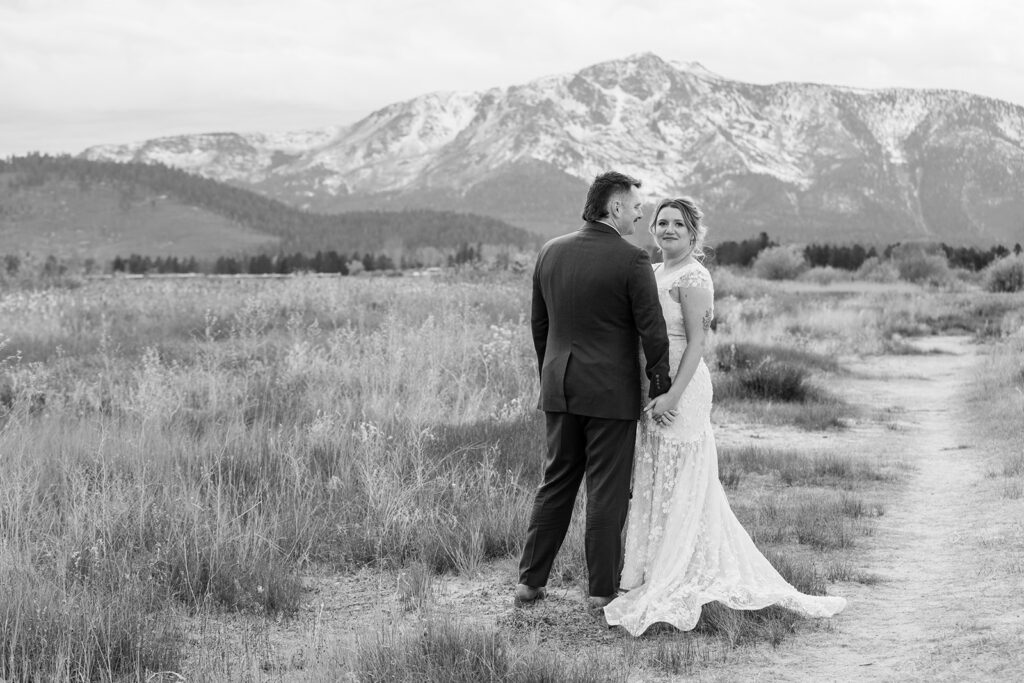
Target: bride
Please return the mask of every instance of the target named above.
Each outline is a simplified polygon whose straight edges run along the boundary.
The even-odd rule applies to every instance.
[[[655,399],[648,407],[649,416],[642,420],[637,441],[620,595],[603,608],[608,624],[621,626],[634,635],[640,635],[653,623],[664,622],[686,631],[696,626],[703,605],[716,600],[733,609],[754,610],[776,604],[811,617],[830,617],[845,608],[845,598],[803,595],[784,580],[757,548],[732,512],[718,478],[717,453],[711,425],[712,384],[709,371],[702,358],[713,314],[713,284],[708,270],[697,260],[706,230],[701,223],[702,213],[690,198],[662,200],[655,212],[650,229],[664,256],[663,263],[654,266],[659,295],[670,339],[670,368],[676,368],[671,390]]]

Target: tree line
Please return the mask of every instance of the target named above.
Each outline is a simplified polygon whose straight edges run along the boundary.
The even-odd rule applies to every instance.
[[[863,246],[859,244],[845,245],[810,243],[803,248],[803,256],[810,267],[829,267],[853,271],[858,269],[870,258],[889,258],[894,251],[905,245],[897,241],[886,246],[880,251],[873,245]],[[1024,250],[1019,242],[1011,248],[1000,245],[985,248],[960,246],[956,247],[940,243],[923,246],[944,255],[951,267],[977,272],[985,269],[989,264],[1012,253],[1019,256]],[[761,252],[770,247],[779,246],[763,231],[757,237],[740,241],[725,241],[708,250],[710,262],[719,265],[749,267]]]
[[[153,257],[134,254],[126,258],[116,257],[109,266],[112,272],[145,273],[283,274],[304,272],[349,274],[351,272],[419,269],[427,265],[413,257],[402,254],[396,259],[389,254],[368,252],[346,254],[331,250],[310,255],[297,252],[290,254],[260,254],[248,256],[222,256],[212,262],[200,263],[196,258]],[[809,267],[827,267],[856,271],[870,258],[889,258],[903,243],[892,243],[879,252],[876,246],[819,244],[813,243],[803,248],[803,255]],[[994,261],[1013,253],[1019,256],[1024,250],[1018,243],[1012,249],[999,245],[985,249],[970,247],[954,247],[941,243],[930,248],[944,254],[950,266],[976,272],[982,270]],[[749,267],[762,250],[779,245],[763,232],[755,238],[741,241],[727,241],[708,249],[709,262],[715,265]],[[448,267],[478,262],[483,258],[483,245],[462,244],[447,256]],[[499,267],[510,265],[497,259]]]
[[[433,263],[462,264],[482,259],[486,247],[493,247],[491,257],[508,261],[508,247],[531,253],[542,241],[538,236],[494,218],[461,213],[426,210],[370,211],[323,214],[304,211],[263,195],[157,163],[92,161],[64,155],[32,154],[0,160],[0,178],[10,190],[40,186],[54,179],[73,182],[83,191],[99,183],[116,187],[125,206],[159,194],[170,196],[187,205],[199,207],[280,239],[278,255],[223,256],[212,262],[188,258],[133,255],[115,258],[108,270],[135,273],[215,272],[228,273],[346,272],[353,267],[371,271],[421,267],[424,261],[416,253],[434,250]],[[868,258],[890,255],[900,242],[882,248],[858,245],[809,244],[802,250],[808,265],[857,270]],[[754,238],[740,241],[724,241],[708,249],[709,263],[748,267],[764,249],[779,245],[764,231]],[[952,267],[978,271],[1009,252],[1021,254],[1021,245],[982,248],[942,245],[937,245]],[[47,262],[47,270],[62,268],[52,257]],[[99,269],[93,261],[89,268]]]
[[[104,265],[92,257],[81,259],[71,259],[50,255],[40,257],[32,255],[0,254],[0,278],[20,276],[50,278],[60,277],[73,273],[90,275],[104,272],[132,274],[290,274],[302,272],[346,275],[373,272],[419,269],[430,265],[414,257],[403,254],[396,259],[386,253],[365,252],[339,253],[333,249],[309,255],[300,252],[271,254],[227,255],[211,259],[199,259],[194,256],[187,257],[132,254],[126,257],[116,256]],[[484,245],[463,243],[447,254],[446,265],[450,267],[481,263],[484,256]],[[507,251],[490,257],[489,262],[498,267],[515,267]]]
[[[159,257],[135,254],[124,257],[117,256],[110,262],[109,271],[115,273],[144,274],[176,274],[199,273],[227,275],[242,274],[290,274],[303,272],[346,275],[367,272],[417,269],[425,267],[425,262],[401,253],[397,260],[387,253],[360,252],[340,253],[334,250],[318,251],[312,255],[296,252],[290,253],[220,256],[213,260],[201,261],[194,257],[180,258],[175,256]],[[447,255],[447,266],[456,266],[480,262],[482,255],[482,245],[475,246],[463,243],[453,252]]]
[[[134,274],[290,274],[303,272],[348,275],[371,272],[419,269],[436,263],[428,263],[403,253],[396,257],[384,252],[342,252],[328,250],[307,254],[303,252],[221,256],[214,259],[200,259],[194,256],[187,257],[132,254],[126,257],[118,256],[103,264],[94,258],[68,259],[52,255],[41,257],[30,255],[0,254],[0,278],[21,276],[51,278],[73,273],[96,274],[103,272]],[[805,246],[802,254],[809,267],[827,267],[855,271],[869,258],[888,258],[903,245],[894,242],[879,252],[874,246],[814,244]],[[1021,255],[1024,251],[1019,243],[1011,249],[999,245],[985,249],[969,247],[952,247],[942,244],[928,246],[935,253],[944,255],[951,267],[974,271],[984,270],[990,263],[1011,254]],[[779,245],[762,232],[758,237],[738,242],[724,242],[708,250],[709,265],[750,267],[762,250]],[[445,264],[450,267],[487,262],[491,267],[523,269],[524,264],[516,261],[508,251],[486,254],[484,245],[463,243],[447,253]]]

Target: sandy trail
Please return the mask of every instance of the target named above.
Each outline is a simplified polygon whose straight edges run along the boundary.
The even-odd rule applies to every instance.
[[[925,339],[919,345],[944,352],[934,355],[869,358],[853,367],[858,376],[842,392],[849,400],[889,411],[900,420],[885,435],[864,435],[864,447],[882,456],[904,459],[912,468],[905,491],[886,505],[886,512],[857,563],[883,580],[875,585],[839,584],[829,591],[849,598],[848,610],[833,620],[833,629],[801,634],[785,643],[765,660],[705,672],[706,679],[850,681],[899,680],[1021,680],[1024,674],[1024,582],[1020,560],[1024,541],[1024,519],[1020,503],[1000,497],[1000,481],[986,474],[996,466],[982,448],[975,447],[962,400],[977,360],[977,347],[964,337],[942,337]]]

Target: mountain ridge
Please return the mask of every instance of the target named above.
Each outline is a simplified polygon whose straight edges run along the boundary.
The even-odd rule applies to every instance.
[[[358,208],[445,208],[493,216],[548,236],[575,229],[586,186],[595,174],[613,167],[641,178],[648,196],[689,194],[698,198],[718,238],[743,238],[764,230],[781,239],[887,241],[908,238],[933,238],[956,242],[1007,241],[1020,234],[1024,220],[1024,189],[1016,180],[1024,171],[1024,107],[956,90],[889,88],[878,90],[786,81],[765,86],[726,79],[696,62],[667,62],[650,52],[520,84],[474,92],[439,92],[388,105],[347,126],[288,134],[182,136],[85,150],[84,158],[161,162],[252,189],[308,210],[333,212]]]

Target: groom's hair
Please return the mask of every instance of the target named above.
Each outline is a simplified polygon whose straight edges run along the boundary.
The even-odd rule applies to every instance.
[[[629,192],[631,187],[641,187],[641,181],[637,179],[615,171],[611,171],[596,176],[588,191],[582,217],[584,221],[592,222],[608,216],[607,206],[611,198],[616,194]]]

